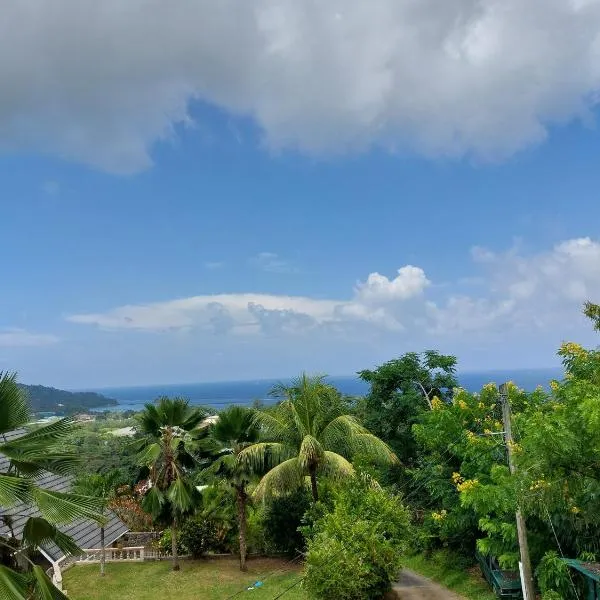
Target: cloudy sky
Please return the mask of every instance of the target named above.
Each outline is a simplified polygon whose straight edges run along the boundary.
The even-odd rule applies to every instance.
[[[554,366],[556,348],[563,338],[594,344],[598,341],[579,313],[584,299],[600,300],[600,0],[255,0],[128,0],[16,0],[4,6],[0,27],[0,248],[4,276],[0,296],[0,369],[18,370],[23,381],[70,387],[88,387],[288,376],[304,369],[344,375],[409,351],[434,347],[458,355],[463,370]]]

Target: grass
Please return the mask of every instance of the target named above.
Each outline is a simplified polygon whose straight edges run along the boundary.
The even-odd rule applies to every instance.
[[[173,572],[169,561],[134,563],[107,563],[105,578],[100,578],[98,564],[83,565],[79,564],[66,571],[63,577],[63,586],[72,600],[107,600],[111,599],[128,600],[225,600],[231,595],[237,592],[236,600],[242,600],[250,594],[254,600],[270,600],[300,579],[302,574],[300,568],[278,559],[253,559],[248,561],[248,572],[240,573],[238,562],[230,557],[195,561],[181,561],[181,571]],[[307,596],[299,583],[284,595],[285,600],[307,600]],[[263,586],[247,592],[243,590],[277,569],[282,569],[266,579]]]
[[[481,574],[479,567],[461,564],[456,558],[444,551],[437,551],[429,559],[421,554],[407,556],[402,560],[405,567],[433,580],[462,596],[470,600],[496,600],[496,597]]]

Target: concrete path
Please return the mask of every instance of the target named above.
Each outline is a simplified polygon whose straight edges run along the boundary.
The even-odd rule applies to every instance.
[[[403,600],[463,600],[463,598],[434,582],[408,569],[403,569],[399,582],[392,586],[397,598]]]

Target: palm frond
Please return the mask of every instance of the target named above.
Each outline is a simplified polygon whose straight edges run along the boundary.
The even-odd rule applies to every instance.
[[[336,480],[342,480],[351,477],[355,472],[354,468],[351,463],[342,456],[336,453],[328,451],[324,451],[324,457],[321,468],[321,473],[326,476]]]
[[[238,456],[238,460],[248,468],[258,473],[262,472],[266,469],[270,468],[279,464],[284,460],[291,458],[294,454],[293,450],[289,447],[281,443],[265,442],[258,442],[243,449]]]
[[[0,506],[4,508],[13,506],[19,502],[30,503],[32,499],[32,495],[34,487],[31,481],[14,475],[4,474],[0,474]]]
[[[53,584],[44,571],[39,565],[34,565],[32,568],[32,573],[34,581],[33,594],[33,600],[68,600],[67,596],[56,587]]]
[[[28,581],[25,576],[10,569],[4,565],[0,565],[0,598],[8,600],[29,600],[30,597]]]
[[[301,467],[297,458],[291,458],[281,463],[270,470],[261,480],[254,493],[255,497],[260,500],[266,496],[278,495],[292,491],[303,485],[305,473]]]
[[[395,465],[399,464],[398,458],[389,446],[374,434],[368,433],[357,434],[352,437],[352,441],[355,453],[362,454],[372,462],[384,465]]]
[[[201,503],[201,496],[200,494],[194,485],[182,478],[178,478],[172,483],[167,492],[166,496],[169,501],[178,512],[183,513],[188,512]]]
[[[79,427],[72,417],[66,417],[33,430],[7,443],[2,447],[20,447],[25,448],[34,445],[43,445],[41,444],[51,445],[62,440]]]
[[[103,520],[102,511],[102,502],[91,497],[68,493],[61,493],[37,487],[33,489],[33,498],[43,517],[52,523],[64,523],[83,518],[89,519],[100,522]]]
[[[352,438],[359,434],[368,433],[368,430],[358,423],[358,421],[352,415],[340,415],[333,419],[323,428],[319,437],[324,447],[341,454],[348,458],[350,458],[354,449]]]
[[[160,443],[155,442],[146,446],[138,456],[138,460],[139,464],[144,466],[148,466],[156,462],[162,453],[162,449]]]
[[[53,543],[61,549],[65,554],[72,555],[81,553],[81,549],[77,545],[70,537],[58,530],[55,526],[44,519],[39,517],[30,517],[26,522],[23,529],[22,538],[23,544],[27,547],[37,548],[45,544]]]
[[[144,511],[150,514],[155,518],[159,516],[161,513],[166,500],[161,491],[154,485],[143,497],[141,505]]]
[[[298,460],[300,465],[303,470],[308,470],[311,465],[315,466],[321,463],[324,457],[324,452],[323,448],[317,439],[310,435],[306,435],[302,441],[298,455]]]
[[[276,442],[293,445],[300,442],[301,439],[298,433],[290,422],[288,416],[284,413],[285,409],[280,405],[275,413],[260,411],[255,412],[253,419],[261,434],[261,438],[266,441]]]
[[[19,386],[16,381],[16,373],[0,372],[0,433],[11,431],[27,424],[30,420],[31,415],[29,405],[26,394]]]

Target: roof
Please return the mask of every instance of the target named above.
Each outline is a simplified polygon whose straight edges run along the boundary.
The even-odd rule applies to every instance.
[[[600,563],[595,562],[581,561],[576,559],[572,559],[564,558],[563,561],[567,564],[581,573],[590,579],[595,581],[600,582]]]
[[[98,548],[100,544],[100,527],[96,522],[86,519],[76,521],[58,526],[59,530],[71,537],[80,548],[85,549]],[[37,517],[42,515],[37,508],[30,505],[19,504],[8,508],[0,507],[0,515],[13,515],[12,528],[16,537],[20,539],[26,521],[33,516]],[[58,492],[69,492],[73,478],[49,473],[46,473],[36,480],[38,487]],[[108,546],[128,531],[127,527],[113,512],[109,510],[107,523],[105,527],[105,542]],[[42,549],[53,562],[59,560],[65,556],[63,551],[53,544],[42,545]],[[0,443],[12,440],[25,434],[26,430],[20,429],[0,435]],[[10,462],[4,455],[0,454],[0,472],[7,472]],[[10,529],[4,522],[0,522],[0,536],[11,536]]]

